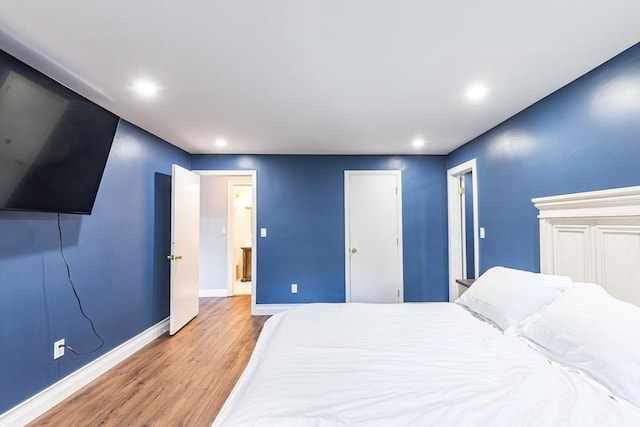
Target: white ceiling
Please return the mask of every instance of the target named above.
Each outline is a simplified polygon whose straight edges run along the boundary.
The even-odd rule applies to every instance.
[[[640,1],[196,1],[126,0],[96,1],[0,0],[0,47],[140,127],[192,153],[391,154],[415,153],[446,154],[636,43],[640,41]],[[155,99],[140,99],[131,89],[135,79],[142,77],[153,79],[163,88]],[[490,88],[485,100],[471,104],[464,95],[473,82],[483,82]],[[413,149],[410,142],[419,135],[427,142],[419,152]],[[213,146],[215,138],[225,138],[229,144],[224,150]]]

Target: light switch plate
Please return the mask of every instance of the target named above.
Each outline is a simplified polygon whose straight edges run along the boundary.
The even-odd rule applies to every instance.
[[[267,229],[265,228],[261,228],[260,231],[260,237],[264,238],[267,237]]]
[[[291,284],[291,293],[297,293],[297,284]]]
[[[482,239],[486,238],[485,237],[485,229],[484,227],[480,227],[479,232],[481,240]]]

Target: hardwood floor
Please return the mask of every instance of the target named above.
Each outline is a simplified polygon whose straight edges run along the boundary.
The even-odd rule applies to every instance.
[[[73,395],[34,421],[30,426],[210,426],[247,363],[263,325],[268,316],[250,316],[250,295],[226,298],[201,298],[200,303],[200,314],[175,336],[162,336]]]

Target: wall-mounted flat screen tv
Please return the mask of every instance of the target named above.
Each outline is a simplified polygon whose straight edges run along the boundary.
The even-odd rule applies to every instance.
[[[46,76],[0,49],[0,209],[89,214],[91,213],[119,120],[117,116]]]

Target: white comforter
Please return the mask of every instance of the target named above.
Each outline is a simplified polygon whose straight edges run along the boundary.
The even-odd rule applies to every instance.
[[[477,319],[459,305],[447,303],[432,303],[379,305],[353,304],[313,304],[274,316],[266,323],[250,362],[214,423],[214,427],[269,426],[475,426],[592,426],[619,425],[640,426],[640,410],[625,402],[612,398],[605,388],[578,373],[552,363],[517,338],[504,335],[490,324]]]

